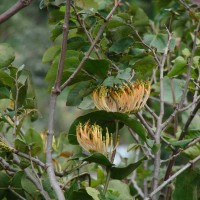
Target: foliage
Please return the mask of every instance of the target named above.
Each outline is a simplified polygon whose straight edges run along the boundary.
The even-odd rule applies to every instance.
[[[42,0],[37,5],[43,13],[48,13],[48,23],[51,30],[49,40],[52,45],[47,48],[40,62],[50,65],[45,78],[49,85],[46,89],[51,93],[50,102],[54,96],[56,101],[59,94],[66,90],[65,103],[68,108],[76,107],[82,111],[81,115],[76,117],[69,129],[53,135],[53,129],[54,119],[49,121],[48,129],[36,131],[30,123],[40,120],[32,78],[31,74],[24,65],[18,66],[14,63],[17,55],[11,45],[0,43],[0,181],[0,199],[59,199],[53,184],[61,187],[66,199],[72,200],[76,199],[115,200],[143,199],[149,195],[153,199],[162,199],[160,194],[164,194],[164,199],[186,199],[196,200],[200,198],[198,177],[199,171],[199,139],[200,127],[198,122],[200,118],[198,111],[200,104],[199,88],[200,76],[200,48],[199,32],[200,28],[199,5],[194,1],[177,1],[173,0],[165,2],[159,0],[151,2],[150,6],[155,8],[154,15],[149,15],[144,4],[133,1],[123,1],[117,6],[112,17],[106,18],[114,6],[113,1],[107,0],[98,1],[86,0],[71,1],[69,23],[67,27],[69,32],[68,37],[61,38],[66,29],[65,6],[65,1],[55,0],[48,1]],[[92,94],[94,90],[102,85],[120,95],[122,91],[124,96],[130,94],[125,90],[120,90],[122,84],[128,84],[139,81],[151,82],[151,93],[145,108],[132,113],[110,112],[95,109]],[[119,156],[119,164],[116,160],[114,149],[110,159],[99,152],[84,152],[77,140],[76,131],[78,124],[88,122],[102,126],[101,140],[105,140],[107,131]],[[45,156],[52,158],[54,172],[49,177],[49,164]],[[167,180],[172,181],[171,185],[165,185],[152,197],[152,193]],[[132,155],[127,158],[119,152],[120,146]],[[59,78],[58,71],[62,62],[64,64],[60,79],[60,85],[56,85]],[[49,119],[54,118],[54,108],[49,105]],[[193,166],[185,171],[187,165],[192,158]],[[67,50],[63,52],[63,42],[66,38]],[[174,179],[171,174],[183,170]],[[137,103],[143,95],[139,93],[133,98],[138,98]],[[51,180],[55,172],[58,183]],[[103,102],[106,98],[102,98],[103,92],[98,98]],[[112,106],[110,102],[106,102],[108,106]],[[68,115],[64,111],[60,115]],[[129,135],[128,142],[124,139]],[[102,29],[104,34],[99,34]]]

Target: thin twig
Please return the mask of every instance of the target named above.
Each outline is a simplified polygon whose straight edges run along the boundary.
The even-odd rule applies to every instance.
[[[149,158],[154,159],[154,155],[152,155],[151,150],[144,144],[145,145],[140,145],[140,147],[145,156],[149,159]],[[137,138],[135,133],[134,132],[131,128],[128,128],[129,131],[133,138],[136,142],[138,145],[140,143],[138,138]]]
[[[77,20],[84,31],[91,44],[93,43],[93,40],[91,35],[87,29],[85,25],[83,20],[82,20],[80,16],[77,12],[75,6],[72,4],[73,9],[75,14],[77,18]],[[95,46],[94,48],[95,52],[98,58],[101,59],[101,55],[99,53],[97,48]]]
[[[178,157],[182,152],[189,148],[193,146],[199,142],[200,142],[200,137],[197,138],[192,141],[183,149],[179,149],[179,152],[176,154],[165,160],[162,160],[161,163],[164,163],[169,161],[173,159]]]
[[[194,165],[194,164],[200,160],[200,156],[197,157],[189,162],[178,171],[169,178],[166,180],[159,186],[153,191],[151,193],[148,198],[145,198],[145,200],[149,200],[153,198],[152,197],[160,191],[167,185],[170,183],[178,176],[190,167]]]
[[[167,28],[166,29],[168,33],[168,41],[163,55],[161,63],[159,67],[160,67],[160,113],[157,122],[157,127],[155,135],[155,144],[159,146],[160,144],[160,139],[162,128],[162,122],[164,114],[164,88],[163,83],[164,67],[167,57],[171,41],[172,37],[171,34]],[[153,191],[157,188],[159,180],[160,170],[160,161],[161,151],[160,149],[155,153],[154,164],[154,168],[152,186],[152,191]],[[153,200],[155,199],[154,197]]]
[[[181,99],[179,103],[174,111],[169,117],[162,125],[162,126],[163,131],[172,120],[176,115],[182,107],[184,103],[186,95],[187,95],[187,90],[189,85],[191,74],[191,68],[193,61],[193,60],[197,46],[196,42],[197,38],[200,25],[200,19],[197,26],[197,27],[194,31],[194,37],[192,53],[189,61],[187,66],[188,66],[187,74],[187,78],[185,84],[182,96],[181,95]]]
[[[200,70],[198,70],[199,73],[197,81],[198,84],[196,84],[196,89],[195,87],[196,90],[193,97],[193,103],[194,103],[193,107],[194,108],[195,107],[195,103],[194,102],[196,101],[198,97],[198,93],[200,89],[199,82],[200,84]]]
[[[13,189],[9,186],[8,189],[10,191],[17,197],[19,198],[17,199],[23,200],[27,200],[23,197]]]
[[[145,103],[145,107],[153,117],[154,117],[157,121],[158,117],[154,111],[146,104]]]
[[[179,137],[179,141],[183,139],[184,138],[191,123],[193,119],[200,107],[200,98],[198,102],[199,103],[197,103],[195,108],[194,109],[191,113],[186,122]],[[164,180],[167,180],[171,174],[172,168],[175,162],[176,158],[175,156],[174,158],[173,156],[177,154],[178,152],[179,154],[179,150],[175,150],[172,155],[171,158],[172,156],[173,158],[170,161],[167,168]]]
[[[33,157],[31,157],[28,155],[24,153],[20,152],[17,150],[13,149],[13,153],[28,160],[32,160],[30,161],[33,162],[39,166],[40,166],[44,169],[46,169],[46,165],[41,161],[40,160]]]
[[[128,26],[133,30],[135,34],[143,45],[147,48],[153,53],[154,57],[157,62],[158,65],[160,65],[160,61],[153,48],[150,47],[152,46],[147,45],[143,40],[138,32],[133,25],[127,24],[126,25]]]
[[[187,110],[197,103],[199,101],[200,97],[199,95],[192,103],[186,106],[179,110],[179,112],[182,112]]]
[[[82,177],[88,177],[88,184],[90,188],[91,184],[91,178],[89,173],[85,172],[81,174],[79,174],[73,177],[64,184],[66,185],[63,185],[62,189],[63,189],[71,182],[76,179],[78,179]]]
[[[39,191],[42,196],[43,196],[45,200],[51,200],[51,199],[48,194],[43,188],[40,184],[35,177],[33,177],[29,169],[27,168],[25,169],[24,170],[24,171],[26,175],[26,176],[36,187]],[[16,164],[20,166],[20,160],[17,155],[13,154],[14,159],[13,157],[13,159],[16,163]]]
[[[146,128],[152,139],[155,139],[155,134],[153,130],[146,121],[143,117],[141,113],[140,112],[136,114],[136,116],[144,126]]]
[[[14,168],[11,167],[9,163],[5,161],[1,156],[0,158],[0,164],[3,168],[5,171],[14,172],[16,173],[18,170]]]
[[[19,1],[6,11],[2,14],[0,16],[0,24],[1,24],[7,20],[18,12],[22,9],[30,4],[33,0],[19,0]]]

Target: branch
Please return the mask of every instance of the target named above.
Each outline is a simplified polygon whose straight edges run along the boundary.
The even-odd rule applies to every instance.
[[[15,154],[28,160],[35,163],[36,164],[44,169],[46,169],[46,165],[41,161],[40,160],[33,157],[31,157],[28,155],[24,153],[20,152],[19,151],[14,149],[13,152]]]
[[[183,149],[179,149],[178,153],[174,155],[171,155],[173,156],[165,160],[162,160],[162,164],[163,163],[167,162],[177,157],[184,151],[189,148],[193,146],[197,143],[200,142],[200,137],[197,138],[192,141]]]
[[[89,173],[85,172],[84,173],[76,175],[66,182],[64,186],[63,184],[63,188],[62,186],[63,189],[71,182],[76,179],[78,179],[82,177],[88,177],[88,184],[90,188],[91,186],[91,178]]]
[[[18,2],[2,14],[0,16],[0,24],[1,24],[7,20],[18,12],[22,9],[30,4],[33,0],[19,0]]]
[[[155,134],[153,130],[146,121],[143,117],[141,113],[140,112],[136,114],[136,116],[144,126],[145,127],[152,138],[153,139],[155,139]]]
[[[200,107],[200,98],[194,109],[191,113],[189,117],[188,118],[188,119],[183,128],[179,138],[179,141],[183,139],[185,136],[190,124],[191,124],[192,121],[195,115],[199,109]],[[172,158],[169,163],[167,168],[164,180],[168,179],[170,176],[172,169],[173,166],[175,162],[176,158],[176,156],[175,155],[179,153],[180,149],[179,151],[178,149],[174,151],[171,157],[172,157]]]
[[[146,104],[145,103],[145,107],[148,111],[154,118],[155,119],[156,119],[157,121],[158,117],[154,111]]]
[[[75,14],[77,18],[77,20],[84,31],[87,37],[91,44],[93,43],[93,39],[90,33],[87,29],[84,23],[84,22],[79,15],[76,10],[75,6],[72,4],[73,9]],[[101,59],[101,55],[99,53],[97,48],[95,46],[94,48],[95,52],[98,58]]]
[[[19,198],[17,199],[23,200],[27,200],[19,194],[13,189],[9,186],[8,189],[10,191],[17,197]]]
[[[154,155],[152,155],[151,151],[146,145],[145,147],[145,143],[144,145],[140,145],[140,147],[145,156],[149,159],[149,158],[153,159],[154,157]],[[134,132],[131,128],[128,128],[129,131],[133,138],[136,142],[138,144],[140,144],[140,142],[138,138],[137,138],[135,133]]]
[[[71,83],[75,76],[80,72],[83,67],[84,63],[86,62],[93,50],[100,38],[107,24],[111,18],[113,14],[119,5],[119,3],[122,1],[120,0],[118,2],[113,8],[106,18],[104,23],[102,24],[96,37],[92,43],[92,44],[82,60],[77,68],[69,78],[65,81],[61,87],[61,91],[67,86]]]
[[[168,179],[165,181],[152,192],[149,196],[149,198],[145,198],[145,200],[149,200],[156,194],[161,190],[167,185],[173,181],[176,177],[186,170],[191,166],[193,165],[200,160],[200,156],[199,156],[194,159],[190,161],[183,167]]]
[[[162,128],[162,123],[164,112],[164,90],[163,83],[164,67],[168,53],[170,44],[172,38],[171,34],[167,28],[166,27],[168,34],[168,40],[167,45],[164,52],[161,63],[159,67],[160,67],[160,111],[159,116],[157,122],[157,127],[155,135],[155,143],[156,145],[160,145],[160,139]],[[159,179],[160,171],[160,161],[161,151],[160,149],[155,153],[154,166],[153,179],[152,186],[152,190],[154,190],[157,188]]]
[[[197,27],[194,31],[194,38],[193,45],[192,54],[188,63],[187,77],[183,92],[181,99],[179,103],[174,111],[170,116],[162,125],[162,129],[165,129],[168,124],[169,124],[179,111],[182,107],[184,103],[187,93],[187,90],[189,85],[191,74],[191,67],[193,63],[193,60],[197,46],[196,41],[197,41],[198,33],[200,26],[200,19],[197,26]]]
[[[160,62],[158,57],[155,52],[153,48],[145,43],[138,32],[135,28],[136,27],[131,26],[133,25],[127,24],[126,25],[128,26],[133,30],[135,34],[143,45],[147,48],[153,53],[154,57],[157,62],[158,65],[160,65]]]
[[[188,110],[191,106],[192,107],[199,101],[200,97],[199,95],[193,102],[185,107],[184,107],[178,111],[181,112]]]
[[[182,132],[179,138],[179,140],[182,140],[185,136],[188,129],[191,123],[197,112],[200,108],[200,99],[199,99],[194,109],[190,114],[187,121],[184,126],[182,130]]]
[[[45,200],[51,200],[48,194],[43,188],[43,187],[37,180],[34,176],[33,177],[29,169],[27,168],[25,169],[24,170],[24,171],[26,175],[26,176],[36,187],[39,191],[42,196],[43,196]],[[13,160],[18,164],[16,165],[20,165],[20,160],[17,155],[13,154],[14,159],[13,157]]]
[[[71,0],[66,0],[66,10],[64,19],[63,30],[63,36],[61,52],[57,74],[55,84],[53,88],[52,88],[50,100],[49,111],[48,127],[47,138],[46,157],[46,161],[47,171],[50,181],[52,187],[57,196],[58,200],[65,200],[65,198],[63,192],[60,187],[58,182],[57,182],[54,170],[54,168],[52,160],[52,144],[54,132],[54,119],[56,104],[56,100],[61,91],[60,86],[61,81],[63,72],[65,56],[66,56],[67,44],[68,35],[69,27],[70,7]]]
[[[11,172],[15,172],[15,174],[18,170],[14,168],[11,167],[9,163],[5,161],[1,156],[0,159],[0,164],[7,173],[7,171]]]
[[[72,6],[74,10],[75,14],[77,18],[77,20],[84,31],[87,37],[91,44],[91,46],[93,42],[93,38],[91,33],[89,32],[91,31],[88,31],[85,25],[83,20],[82,20],[80,16],[77,12],[75,7],[72,3]],[[99,52],[100,49],[102,54],[102,50],[101,47],[96,45],[94,48],[96,54],[99,59],[102,59],[102,57],[100,53]],[[108,58],[107,58],[111,63],[114,69],[118,71],[120,69]],[[105,18],[104,19],[105,21]]]

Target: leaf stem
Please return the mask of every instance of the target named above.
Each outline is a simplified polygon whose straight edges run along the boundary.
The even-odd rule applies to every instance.
[[[115,120],[115,135],[113,147],[115,148],[111,155],[111,161],[113,164],[114,160],[116,153],[116,146],[118,141],[119,129],[119,120]],[[104,196],[105,195],[107,190],[110,179],[111,171],[109,167],[106,168],[107,173],[106,180],[103,192]]]
[[[108,188],[108,186],[110,179],[111,171],[108,167],[107,169],[107,173],[106,180],[103,192],[103,195],[105,195]]]

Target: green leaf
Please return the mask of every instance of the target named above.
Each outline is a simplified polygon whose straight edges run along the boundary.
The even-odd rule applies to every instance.
[[[77,6],[83,9],[87,9],[91,8],[98,9],[98,5],[97,1],[91,0],[77,0],[76,2]]]
[[[71,184],[69,189],[65,191],[65,194],[64,192],[66,199],[71,200],[75,200],[73,199],[72,198],[73,192],[78,190],[78,184],[76,180],[75,181],[74,180],[72,184]]]
[[[55,40],[58,36],[62,34],[63,28],[63,24],[62,23],[58,23],[51,31],[51,35],[50,38],[52,41],[56,41]]]
[[[35,199],[39,199],[38,198],[40,194],[40,193],[32,182],[28,179],[27,178],[25,174],[22,176],[21,183],[21,185],[24,191],[25,191],[26,199],[28,200],[32,200],[34,196]]]
[[[68,78],[69,78],[74,71],[74,70],[78,65],[83,55],[82,52],[75,51],[71,50],[68,50],[66,54],[66,56],[64,64],[64,69],[61,83],[63,83]],[[58,69],[59,57],[57,56],[54,60],[51,66],[48,71],[47,75],[46,75],[45,79],[50,82],[50,87],[53,86],[54,83],[56,79],[57,69]],[[80,73],[72,80],[71,85],[77,82],[82,81],[90,80],[91,79],[88,75]]]
[[[200,144],[198,143],[195,145],[194,145],[191,147],[185,150],[184,153],[191,158],[194,158],[198,156],[199,154],[200,156]],[[200,130],[198,129],[191,129],[187,131],[185,138],[189,140],[191,139],[193,140],[200,137]]]
[[[8,175],[3,172],[0,171],[0,181],[1,179],[0,184],[0,199],[3,199],[6,194],[8,190],[7,191],[9,184],[9,179]]]
[[[131,20],[134,22],[132,22],[134,26],[138,27],[142,27],[143,30],[144,28],[144,26],[148,26],[149,24],[149,20],[147,15],[142,8],[139,7],[135,5],[131,6],[130,5],[131,14],[134,20]]]
[[[143,141],[146,141],[146,131],[139,121],[136,121],[138,120],[132,118],[125,114],[119,113],[113,113],[113,118],[117,120],[118,120],[123,123],[130,128],[137,134],[138,134]]]
[[[0,43],[0,68],[7,67],[13,62],[15,58],[15,54],[13,49],[7,44],[6,43],[2,43],[1,45]]]
[[[112,189],[108,189],[105,196],[105,199],[103,197],[102,200],[122,200],[124,198],[119,198],[120,194],[118,191]]]
[[[50,181],[48,176],[47,173],[44,173],[42,176],[42,184],[44,189],[48,194],[51,199],[55,199],[55,195],[53,190],[52,189]]]
[[[104,184],[105,179],[105,175],[102,168],[99,166],[98,165],[97,172],[97,179],[93,179],[91,182],[91,186],[95,188],[100,185],[103,184]]]
[[[82,101],[78,107],[79,109],[86,110],[90,110],[95,108],[95,106],[93,100],[92,101],[91,96],[88,96],[84,97]]]
[[[133,143],[129,145],[127,149],[127,152],[134,151],[142,146],[140,145],[142,144],[139,144]]]
[[[191,55],[191,53],[188,48],[186,48],[182,50],[182,54],[187,58]]]
[[[149,34],[145,34],[144,37],[144,43],[145,43],[151,46],[152,47],[156,48],[158,52],[163,53],[164,53],[165,49],[167,45],[168,39],[168,35],[166,34],[159,34],[155,35]],[[172,39],[169,46],[169,50],[172,51],[174,50],[175,46],[175,40],[173,37]]]
[[[176,141],[170,142],[173,146],[178,147],[184,148],[194,139],[184,139],[186,140]]]
[[[68,94],[67,99],[66,106],[76,106],[80,104],[83,99],[83,98],[86,94],[86,91],[88,94],[88,88],[90,87],[91,83],[90,81],[81,81],[83,82],[79,82],[72,86],[71,87],[71,88]]]
[[[21,185],[21,180],[24,174],[24,172],[23,171],[20,171],[16,172],[16,173],[11,180],[10,186],[15,192],[24,197],[25,195]],[[6,196],[8,200],[9,199],[14,199],[16,196],[12,193],[9,192]]]
[[[193,62],[195,66],[195,67],[199,67],[200,57],[200,56],[194,56],[193,61]]]
[[[2,70],[0,70],[0,78],[1,76],[0,82],[1,82],[5,85],[11,87],[15,86],[14,85],[14,79],[12,77]]]
[[[16,99],[17,96],[19,98],[17,100],[18,108],[23,106],[25,102],[27,96],[28,86],[28,80],[27,77],[24,84],[23,84],[19,82],[18,83],[18,89],[19,87],[18,92],[18,96],[15,95],[17,94],[17,88],[15,87],[13,87],[11,91],[12,91],[12,96],[15,101]]]
[[[9,99],[10,97],[10,92],[8,88],[4,87],[0,87],[0,99]]]
[[[88,49],[90,44],[90,43],[86,41],[81,37],[72,37],[74,38],[70,38],[68,41],[68,50],[80,50],[84,51]]]
[[[77,199],[78,200],[93,200],[93,198],[87,193],[85,189],[80,189],[78,190],[73,192],[72,195],[71,199],[73,200]]]
[[[100,200],[98,196],[100,193],[99,191],[91,187],[86,187],[86,190],[89,195],[95,200]]]
[[[132,46],[132,45],[134,41],[131,37],[127,37],[123,38],[113,43],[111,47],[109,49],[110,52],[113,52],[119,54],[124,52],[128,47]]]
[[[60,22],[60,21],[64,19],[64,12],[60,11],[60,9],[58,7],[54,6],[50,6],[48,9],[49,13],[48,11],[49,17],[48,15],[49,24],[56,24]]]
[[[60,49],[60,46],[56,45],[54,46],[52,46],[46,50],[43,56],[42,61],[43,63],[47,63],[54,60],[55,56],[59,53]]]
[[[28,147],[24,137],[25,136],[19,135],[18,134],[15,140],[15,148],[19,151],[24,153],[28,153]]]
[[[31,162],[24,158],[21,158],[19,165],[21,169],[25,169],[29,166],[30,166],[31,163],[29,163]]]
[[[130,191],[129,186],[125,183],[121,182],[123,181],[115,180],[111,180],[109,183],[108,187],[108,191],[112,191],[112,193],[118,196],[119,194],[119,198],[116,198],[115,196],[114,200],[116,199],[123,200],[131,200],[133,199],[131,195],[130,196]]]
[[[173,194],[173,200],[182,200],[180,199],[189,200],[195,200],[199,199],[197,197],[198,192],[197,189],[197,185],[199,185],[199,175],[190,169],[188,169],[188,170],[179,175],[176,180],[175,185],[175,190]]]
[[[88,120],[92,124],[96,123],[97,124],[103,128],[103,135],[106,131],[106,127],[108,128],[109,132],[109,133],[113,133],[115,130],[115,120],[118,120],[129,127],[140,136],[140,137],[144,142],[146,139],[146,132],[140,122],[135,119],[132,118],[125,114],[120,113],[116,113],[101,111],[97,111],[79,117],[73,122],[69,130],[68,137],[70,143],[73,144],[78,144],[78,142],[76,136],[76,127],[80,122],[83,124],[87,122]]]
[[[168,77],[164,77],[163,81],[164,93],[164,101],[168,103],[173,104],[173,99],[171,87],[170,83],[170,79]],[[179,79],[175,79],[175,77],[172,82],[173,82],[173,87],[176,100],[176,103],[179,103],[180,100],[182,95],[183,86],[185,82],[185,81]]]
[[[112,166],[111,169],[111,178],[121,180],[125,178],[130,174],[142,164],[142,162],[147,158],[143,158],[138,161],[138,162],[130,164],[129,165],[125,167],[120,167],[122,168]]]
[[[170,77],[176,76],[181,74],[186,70],[186,66],[187,62],[182,56],[178,56],[174,61],[174,64],[172,68],[168,74],[167,76]]]
[[[30,146],[31,152],[31,156],[33,156],[37,155],[42,152],[43,148],[43,142],[41,137],[39,133],[33,129],[31,127],[26,133],[24,137],[27,144],[28,145]]]
[[[118,75],[115,77],[122,80],[126,80],[127,81],[131,79],[132,75],[132,69],[131,68],[127,68],[124,70],[119,70]]]
[[[116,77],[112,76],[110,76],[106,78],[103,83],[104,86],[113,87],[114,85],[118,85],[122,84],[122,81]]]
[[[108,70],[110,65],[110,62],[104,59],[93,60],[89,59],[85,62],[84,66],[84,70],[85,70],[91,75],[96,76],[103,79],[107,77]]]
[[[145,56],[143,56],[143,57],[136,60],[136,59],[131,60],[129,63],[134,68],[136,72],[140,72],[143,75],[147,73],[152,72],[152,69],[156,67],[157,64],[153,56],[149,55]]]
[[[112,166],[112,164],[103,154],[99,153],[95,153],[90,156],[83,159],[81,160],[83,161],[92,162],[102,165],[110,167]]]

